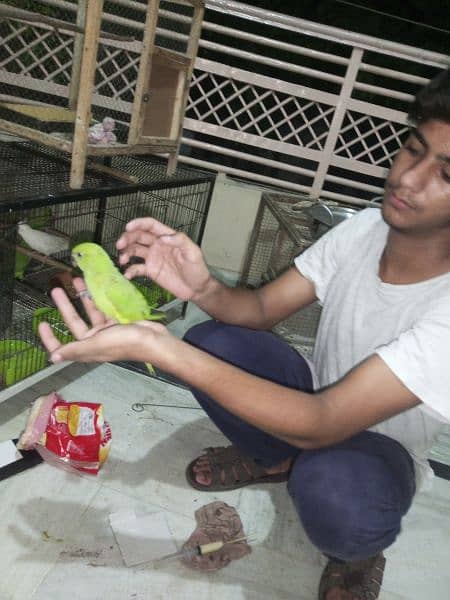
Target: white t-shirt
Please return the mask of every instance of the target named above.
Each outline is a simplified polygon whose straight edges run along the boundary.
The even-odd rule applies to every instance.
[[[295,263],[300,272],[314,283],[317,297],[323,308],[315,344],[313,363],[317,388],[336,382],[356,365],[372,354],[377,353],[397,377],[421,400],[422,404],[372,427],[371,430],[384,434],[400,442],[410,452],[415,462],[419,485],[424,476],[432,475],[426,457],[444,423],[450,421],[450,272],[417,284],[395,285],[382,282],[379,277],[379,262],[386,243],[388,227],[383,220],[379,208],[370,208],[362,211],[333,229],[295,259]]]

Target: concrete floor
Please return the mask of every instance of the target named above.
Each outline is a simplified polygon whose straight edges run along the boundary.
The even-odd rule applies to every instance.
[[[105,600],[189,599],[202,600],[314,600],[317,596],[317,586],[325,560],[308,541],[297,519],[284,484],[256,486],[219,494],[199,492],[187,486],[184,475],[185,465],[206,446],[223,444],[225,440],[199,408],[188,390],[137,374],[113,365],[71,365],[63,370],[50,369],[46,378],[0,393],[0,441],[18,436],[24,424],[29,403],[43,393],[57,389],[67,401],[80,400],[102,402],[113,433],[112,452],[98,476],[72,475],[45,463],[0,482],[0,600]],[[177,563],[126,568],[109,523],[108,515],[121,509],[165,513],[173,539],[179,547],[195,528],[194,511],[217,498],[237,508],[247,533],[258,538],[250,555],[213,574],[197,573]],[[435,477],[432,490],[419,494],[405,521],[402,535],[386,553],[388,558],[381,600],[426,600],[450,597],[450,577],[448,568],[450,556],[450,482]],[[134,402],[149,403],[143,412],[137,413],[131,407]],[[172,325],[179,333],[187,323]]]

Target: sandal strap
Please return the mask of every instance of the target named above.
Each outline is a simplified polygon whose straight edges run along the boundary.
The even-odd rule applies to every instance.
[[[340,587],[346,590],[356,600],[376,600],[379,596],[383,578],[386,560],[382,553],[376,556],[366,560],[355,562],[349,562],[341,563],[330,559],[321,577],[319,588],[319,600],[324,600],[328,591],[334,587]]]
[[[205,448],[202,456],[207,458],[210,466],[212,481],[212,485],[217,485],[228,486],[236,483],[249,482],[266,474],[265,469],[256,463],[250,458],[244,455],[234,446],[218,447]]]

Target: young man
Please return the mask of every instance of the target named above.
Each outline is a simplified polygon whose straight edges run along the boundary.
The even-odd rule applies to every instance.
[[[324,600],[377,598],[384,570],[383,550],[394,542],[417,487],[428,473],[426,455],[442,425],[450,420],[450,370],[446,364],[450,349],[450,70],[441,74],[419,93],[409,114],[414,128],[395,159],[387,179],[382,210],[368,208],[331,231],[295,260],[295,266],[274,281],[257,290],[230,289],[211,277],[198,247],[184,235],[148,217],[130,222],[117,244],[123,265],[136,255],[146,262],[128,267],[127,276],[147,275],[182,299],[194,302],[214,318],[190,330],[184,341],[175,338],[160,323],[142,322],[129,325],[110,325],[87,298],[84,302],[92,322],[91,329],[81,320],[61,290],[54,290],[54,299],[78,341],[62,347],[44,323],[40,334],[53,360],[112,361],[124,358],[149,362],[187,382],[203,408],[233,444],[226,448],[211,449],[187,466],[188,482],[198,489],[219,491],[254,483],[286,481],[302,525],[313,543],[330,559],[320,581],[319,598]],[[312,365],[268,331],[274,324],[318,298],[323,307]],[[76,288],[82,291],[84,282],[76,280]]]

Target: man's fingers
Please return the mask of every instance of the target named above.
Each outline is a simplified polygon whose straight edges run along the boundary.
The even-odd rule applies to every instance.
[[[128,279],[133,279],[140,276],[146,276],[147,274],[146,265],[144,264],[134,264],[129,267],[125,270],[124,276]]]
[[[119,262],[123,265],[129,263],[131,259],[136,257],[139,258],[146,259],[148,254],[149,250],[148,246],[144,246],[136,243],[126,247],[128,248],[119,254]]]
[[[65,322],[74,336],[78,339],[82,338],[86,333],[88,329],[87,325],[79,315],[64,291],[60,288],[55,288],[51,291],[51,295]]]
[[[61,344],[59,340],[55,336],[51,327],[47,322],[40,322],[38,328],[39,332],[42,342],[49,353],[53,353]]]
[[[174,233],[174,229],[150,217],[144,217],[131,220],[126,226],[126,231],[129,232],[140,230],[146,231],[153,234],[157,236]]]
[[[103,361],[99,355],[97,345],[94,337],[90,337],[81,341],[72,342],[65,345],[61,345],[52,352],[50,354],[50,360],[55,363],[67,361],[99,362]]]
[[[126,232],[122,234],[116,242],[116,246],[119,250],[123,250],[127,249],[137,243],[145,246],[149,246],[158,236],[149,233],[141,230],[135,230],[137,231]]]
[[[105,324],[105,318],[103,314],[98,310],[95,304],[88,294],[83,292],[88,292],[84,280],[77,277],[73,279],[73,285],[75,289],[79,294],[81,301],[90,321],[93,326]]]

